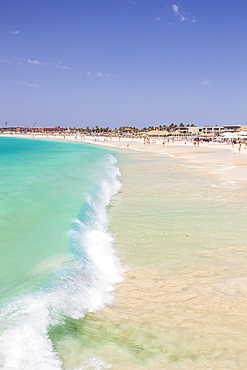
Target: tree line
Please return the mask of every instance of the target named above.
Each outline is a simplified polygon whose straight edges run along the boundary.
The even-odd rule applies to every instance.
[[[72,131],[78,131],[84,133],[106,133],[104,134],[111,133],[122,133],[128,131],[132,132],[133,134],[137,134],[141,132],[147,132],[153,130],[166,131],[170,132],[183,127],[195,127],[195,125],[193,124],[186,124],[181,123],[177,125],[178,124],[171,123],[170,125],[166,125],[152,126],[144,127],[140,129],[135,127],[129,126],[121,126],[118,128],[111,129],[108,127],[99,127],[97,124],[96,126],[91,128],[88,126],[79,128],[77,127],[70,127],[69,129]]]

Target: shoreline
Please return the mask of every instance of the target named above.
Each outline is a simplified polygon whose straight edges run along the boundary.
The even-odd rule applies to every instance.
[[[110,139],[100,144],[111,149],[120,157],[120,169],[123,174],[122,191],[110,211],[111,229],[115,238],[115,247],[126,270],[124,281],[116,286],[115,297],[113,304],[92,315],[92,320],[100,326],[104,325],[113,332],[123,345],[114,342],[114,347],[107,346],[98,354],[116,369],[171,369],[181,367],[185,369],[225,368],[228,361],[240,368],[246,360],[243,355],[244,347],[240,344],[245,341],[246,314],[245,310],[246,302],[246,247],[244,233],[246,183],[238,180],[246,180],[246,156],[230,146],[218,144],[212,145],[204,144],[194,147],[193,143],[172,143],[164,145],[157,142],[146,146],[139,140],[121,139],[119,143]],[[130,354],[134,346],[140,348],[140,354],[135,355],[136,361],[146,355],[143,366],[133,366],[134,361]],[[239,319],[244,329],[239,331]],[[166,159],[166,154],[175,157]],[[227,354],[232,350],[233,356]],[[108,355],[113,350],[113,356]]]
[[[163,144],[163,139],[154,139],[150,140],[150,144],[145,144],[143,138],[129,138],[123,137],[119,138],[103,136],[77,135],[56,135],[52,134],[48,135],[20,134],[5,135],[1,134],[0,137],[14,137],[35,139],[42,140],[57,140],[82,143],[90,145],[98,145],[113,151],[138,151],[174,157],[187,161],[198,166],[199,170],[208,170],[214,173],[218,176],[227,181],[247,181],[247,146],[242,146],[240,152],[237,144],[233,145],[225,143],[211,143],[201,142],[200,145],[194,145],[192,141],[178,140]]]
[[[230,362],[233,368],[244,368],[246,361],[244,344],[246,340],[246,249],[244,230],[246,185],[243,181],[232,188],[229,184],[213,187],[209,185],[221,185],[221,180],[210,175],[207,181],[207,175],[214,174],[230,181],[246,180],[247,157],[229,145],[215,144],[203,144],[196,146],[191,143],[176,142],[163,145],[161,141],[145,146],[142,139],[113,139],[93,141],[91,136],[78,139],[74,137],[63,138],[49,134],[49,137],[36,137],[35,139],[56,140],[97,145],[111,150],[120,156],[124,172],[123,190],[116,199],[110,213],[110,229],[115,240],[114,247],[126,270],[123,282],[116,284],[113,303],[104,307],[96,312],[91,312],[76,323],[76,339],[70,344],[78,349],[78,359],[81,355],[81,345],[80,338],[87,338],[88,345],[87,350],[112,365],[112,369],[122,370],[129,368],[134,370],[159,369],[174,369],[182,366],[185,369],[226,368]],[[64,349],[65,362],[64,366],[70,367],[70,357]],[[66,349],[69,343],[66,338],[62,338],[61,346]],[[95,347],[99,337],[104,339],[99,346]],[[175,157],[168,161],[163,155]],[[31,135],[25,137],[34,139]]]

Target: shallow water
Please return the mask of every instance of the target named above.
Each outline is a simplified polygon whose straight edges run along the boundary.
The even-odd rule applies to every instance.
[[[118,285],[115,304],[89,318],[86,327],[92,338],[93,343],[96,337],[101,343],[101,347],[88,346],[108,363],[113,364],[112,369],[211,369],[245,369],[247,361],[245,346],[247,338],[247,247],[246,242],[247,198],[246,183],[222,181],[210,168],[194,168],[186,162],[173,158],[143,153],[118,154],[122,178],[121,193],[114,199],[114,206],[110,210],[111,221],[110,225],[116,240],[115,246],[127,270],[124,282]]]

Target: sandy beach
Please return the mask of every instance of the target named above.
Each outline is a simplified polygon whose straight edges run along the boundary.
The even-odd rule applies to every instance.
[[[127,267],[125,281],[118,286],[115,304],[98,313],[95,318],[98,323],[108,322],[118,332],[120,337],[140,348],[137,352],[141,363],[130,368],[137,369],[210,369],[244,369],[246,361],[243,344],[246,340],[246,330],[247,320],[245,307],[247,303],[246,286],[246,244],[245,240],[247,160],[245,149],[239,152],[236,145],[200,143],[199,147],[191,143],[177,142],[164,145],[160,142],[152,143],[148,146],[137,140],[123,139],[121,143],[109,141],[113,151],[124,151],[125,160],[120,165],[122,172],[123,192],[110,212],[111,218],[111,228],[116,238],[116,248]],[[119,370],[131,367],[126,352],[112,350],[117,359],[112,368]]]
[[[230,180],[247,180],[247,147],[243,146],[243,144],[240,152],[237,144],[233,145],[229,144],[200,142],[200,145],[194,145],[193,141],[178,140],[167,142],[163,145],[162,139],[151,140],[149,144],[144,144],[144,140],[139,138],[126,138],[116,139],[103,137],[96,139],[95,143],[101,145],[109,146],[109,147],[113,146],[118,148],[130,150],[138,150],[147,152],[174,156],[184,160],[190,161],[192,163],[202,163],[212,165],[222,165],[222,169],[219,171],[216,170],[220,176]],[[87,136],[86,140],[91,140],[93,139]]]
[[[135,369],[173,369],[181,367],[185,369],[243,369],[246,360],[243,354],[244,348],[238,343],[246,341],[245,328],[247,324],[245,309],[247,302],[246,289],[245,258],[246,246],[245,242],[240,242],[244,234],[243,221],[246,217],[246,210],[238,199],[238,193],[242,201],[246,198],[247,162],[247,150],[242,147],[240,152],[237,145],[214,143],[201,143],[195,146],[193,142],[177,141],[163,144],[162,140],[151,140],[150,144],[144,144],[143,139],[115,139],[99,138],[96,144],[108,146],[111,150],[122,153],[126,156],[139,158],[137,163],[129,165],[129,171],[123,173],[123,192],[122,196],[110,213],[112,217],[111,227],[116,238],[116,247],[127,267],[125,281],[118,286],[115,304],[98,313],[94,319],[101,325],[106,322],[119,333],[119,337],[127,339],[141,348],[138,357],[142,364],[130,365],[126,352],[111,350],[117,359],[112,368],[119,370],[131,367]],[[178,190],[176,202],[176,192],[171,191],[173,199],[167,209],[168,199],[162,184],[167,178],[161,168],[166,158],[178,159],[180,171],[187,167],[193,171],[193,177]],[[189,188],[191,183],[195,182],[194,193],[203,191],[197,200],[192,200],[185,204],[181,192],[185,191],[184,197],[192,197]],[[216,217],[218,207],[230,201],[227,197],[232,197],[231,201],[236,204],[236,209],[223,207]],[[167,213],[172,212],[177,228],[167,220]],[[236,218],[236,223],[231,222],[231,217],[236,217],[237,208],[242,219]],[[202,212],[202,222],[195,221],[196,215]],[[116,221],[121,216],[128,219],[124,222]],[[141,160],[151,161],[142,167]],[[179,216],[184,206],[186,210],[185,215]],[[195,230],[190,227],[190,223],[195,223]],[[105,359],[110,347],[106,346]],[[133,207],[126,205],[130,200]],[[143,175],[135,175],[139,170]],[[174,181],[174,188],[179,180]],[[141,190],[137,183],[142,183]],[[223,199],[218,203],[218,196]],[[132,179],[128,180],[131,172]],[[123,214],[120,207],[124,207]]]

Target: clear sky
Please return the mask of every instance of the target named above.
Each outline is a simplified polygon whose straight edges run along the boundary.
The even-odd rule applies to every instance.
[[[177,123],[205,125],[247,124],[247,0],[241,0],[47,0],[0,0],[0,127],[7,121],[9,126],[28,125],[46,126],[59,125],[65,127],[108,126],[112,128],[127,125],[139,127]]]

